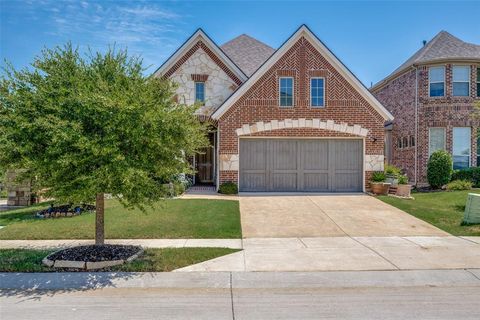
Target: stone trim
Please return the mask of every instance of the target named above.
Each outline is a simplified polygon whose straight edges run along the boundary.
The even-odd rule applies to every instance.
[[[333,120],[322,121],[318,118],[310,119],[300,118],[298,119],[272,120],[268,122],[260,121],[252,125],[244,124],[241,128],[237,128],[236,131],[237,136],[247,135],[265,131],[269,131],[287,128],[312,128],[325,129],[333,131],[355,135],[365,137],[369,134],[369,130],[357,124],[351,126],[346,123],[337,123]]]
[[[384,155],[365,155],[365,166],[364,170],[367,171],[383,171],[384,169]]]
[[[238,171],[239,169],[239,155],[237,154],[220,154],[219,157],[219,162],[220,170],[223,171]]]

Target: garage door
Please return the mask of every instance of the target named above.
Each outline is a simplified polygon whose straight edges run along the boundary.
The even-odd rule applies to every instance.
[[[240,139],[240,190],[245,192],[276,191],[290,192],[294,191],[309,192],[355,192],[363,190],[363,141],[356,139],[305,139],[301,140],[291,139]]]

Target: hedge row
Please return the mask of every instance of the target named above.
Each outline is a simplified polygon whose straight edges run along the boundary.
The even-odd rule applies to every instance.
[[[470,167],[470,168],[458,170],[454,170],[454,171],[451,178],[452,181],[457,180],[464,180],[471,181],[473,185],[473,187],[480,187],[480,167]]]

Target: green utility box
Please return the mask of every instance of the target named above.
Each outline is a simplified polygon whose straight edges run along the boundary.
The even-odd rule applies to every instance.
[[[464,215],[463,224],[476,224],[480,223],[480,194],[477,194],[469,193],[468,196]]]

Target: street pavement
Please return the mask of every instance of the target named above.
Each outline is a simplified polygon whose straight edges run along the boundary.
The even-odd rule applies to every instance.
[[[463,270],[368,271],[358,272],[260,272],[162,273],[120,273],[0,274],[0,316],[1,320],[21,319],[136,319],[340,319],[480,319],[480,310],[478,303],[480,296],[480,269]]]

